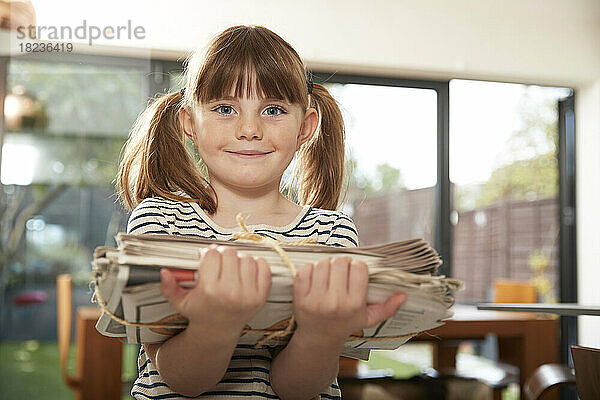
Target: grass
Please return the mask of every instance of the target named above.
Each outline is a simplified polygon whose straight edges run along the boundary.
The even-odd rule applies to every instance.
[[[417,366],[399,361],[388,356],[386,352],[378,351],[371,351],[371,353],[368,361],[363,361],[370,369],[377,370],[387,370],[392,373],[394,378],[399,379],[408,379],[416,375],[420,374],[420,370]]]
[[[74,399],[73,393],[63,382],[60,370],[58,348],[57,343],[46,343],[31,340],[22,342],[0,342],[0,399],[34,399],[55,400]],[[137,355],[137,345],[125,345],[123,357],[123,380],[134,379],[137,374],[135,366],[135,362]],[[74,374],[74,359],[75,349],[72,345],[68,364],[70,373]],[[131,396],[124,396],[123,400],[130,400]]]
[[[74,399],[73,393],[63,382],[60,370],[58,348],[57,344],[34,341],[22,342],[0,342],[0,399],[34,399],[57,400]],[[370,369],[385,370],[390,370],[395,378],[406,379],[420,373],[420,367],[411,363],[417,360],[427,359],[426,354],[427,350],[418,346],[404,346],[397,353],[382,351],[372,351],[369,361],[365,362]],[[137,345],[124,345],[123,364],[123,380],[133,380],[137,375],[136,367]],[[519,396],[518,387],[505,390],[503,394],[503,400],[518,400]],[[74,374],[74,360],[75,350],[73,345],[70,352],[69,365],[70,374]],[[122,400],[131,400],[131,396],[125,395]]]

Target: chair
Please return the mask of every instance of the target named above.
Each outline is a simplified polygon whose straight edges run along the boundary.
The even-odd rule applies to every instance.
[[[571,349],[575,370],[577,391],[581,400],[595,400],[600,399],[600,349],[586,347],[573,345]]]
[[[548,364],[540,366],[527,381],[524,387],[527,400],[537,400],[551,388],[567,384],[576,384],[578,395],[581,400],[596,400],[600,399],[600,349],[596,349],[582,346],[572,345],[571,350],[575,369],[572,369],[565,365],[555,364]]]
[[[565,365],[557,364],[546,364],[537,368],[532,375],[527,380],[524,386],[524,390],[527,400],[538,400],[545,392],[551,388],[567,384],[575,384],[576,379],[574,370]]]
[[[77,308],[76,329],[76,357],[75,376],[68,375],[67,364],[70,346],[72,318],[72,297],[71,276],[67,274],[57,276],[57,326],[60,366],[63,378],[68,387],[75,391],[75,400],[121,400],[122,390],[121,374],[122,366],[122,343],[118,340],[109,338],[102,335],[95,329],[95,325],[101,313],[97,307],[91,306],[81,306]]]
[[[536,303],[537,299],[537,293],[535,285],[528,282],[524,282],[512,280],[496,280],[494,283],[494,303]]]

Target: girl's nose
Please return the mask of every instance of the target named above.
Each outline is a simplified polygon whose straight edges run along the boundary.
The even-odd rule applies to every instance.
[[[259,121],[258,122],[254,116],[247,116],[240,119],[240,125],[237,130],[236,134],[236,138],[240,140],[242,139],[251,140],[257,139],[258,140],[262,139],[262,132]]]

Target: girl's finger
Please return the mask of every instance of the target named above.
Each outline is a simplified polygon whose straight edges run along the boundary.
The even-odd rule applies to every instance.
[[[349,293],[352,293],[356,295],[356,298],[360,300],[361,304],[366,304],[367,300],[368,280],[369,278],[367,265],[361,261],[352,261],[349,267],[348,286]]]
[[[249,256],[241,256],[239,262],[239,272],[240,276],[243,287],[253,292],[257,291],[257,266],[256,262],[254,258]]]
[[[307,295],[319,296],[326,293],[329,283],[330,267],[331,258],[326,258],[328,259],[318,261],[314,267],[313,267],[310,287],[310,291]]]
[[[200,250],[200,256],[201,258],[198,270],[198,279],[199,281],[196,286],[200,285],[211,287],[215,285],[220,274],[221,262],[221,254],[215,249],[217,248],[211,246],[211,247]]]
[[[337,293],[340,298],[345,298],[348,294],[348,272],[351,261],[351,257],[336,257],[331,264],[330,270],[329,285],[329,291],[333,293]]]
[[[262,294],[266,297],[268,296],[271,285],[271,271],[269,265],[264,258],[260,257],[257,260],[257,288],[258,292]]]
[[[221,275],[219,276],[219,280],[224,283],[236,285],[236,286],[240,284],[239,265],[239,259],[236,250],[232,248],[224,246],[219,246],[218,251],[222,254]]]
[[[294,282],[294,299],[301,299],[307,296],[310,291],[311,285],[311,279],[313,268],[313,263],[309,263],[304,265],[300,265],[297,269],[297,273]]]
[[[367,307],[367,324],[366,328],[370,328],[375,326],[381,322],[388,319],[393,316],[401,305],[405,302],[406,298],[406,293],[400,293],[390,296],[384,303],[380,303],[369,305]]]
[[[187,296],[189,290],[181,287],[177,282],[174,275],[166,268],[161,268],[160,273],[161,277],[160,290],[164,297],[168,300],[170,305],[178,312],[181,312],[182,304]]]

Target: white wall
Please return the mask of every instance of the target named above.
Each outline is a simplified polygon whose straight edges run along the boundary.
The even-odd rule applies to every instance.
[[[232,24],[254,24],[267,26],[289,41],[309,64],[328,64],[339,68],[407,76],[448,77],[461,77],[575,86],[596,80],[600,70],[600,54],[598,42],[600,35],[600,2],[596,0],[457,0],[449,1],[443,0],[297,1],[241,0],[203,1],[179,0],[163,1],[155,0],[103,1],[85,2],[70,0],[33,0],[38,16],[38,25],[79,25],[85,17],[88,24],[107,25],[123,24],[131,18],[132,24],[146,27],[147,39],[142,41],[113,40],[107,44],[185,51],[205,44],[209,38]]]
[[[580,303],[600,305],[600,235],[599,231],[600,221],[600,78],[596,82],[581,89],[576,95],[576,149],[577,204],[578,282],[578,299]],[[579,317],[579,336],[580,344],[600,349],[600,317]]]
[[[186,51],[202,45],[227,26],[238,23],[264,25],[274,30],[291,43],[312,68],[325,67],[340,71],[405,77],[478,79],[572,87],[576,89],[578,253],[579,302],[600,304],[600,236],[597,231],[600,222],[600,0],[452,0],[299,1],[241,0],[202,1],[180,0],[78,2],[71,0],[36,1],[38,24],[79,24],[83,18],[95,24],[120,24],[129,20],[146,28],[147,38],[142,41],[105,42],[111,45],[146,47],[138,52],[143,58],[151,54],[178,58]],[[600,347],[600,317],[581,319],[580,344]],[[93,46],[79,51],[136,54],[135,50]]]

